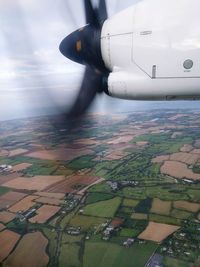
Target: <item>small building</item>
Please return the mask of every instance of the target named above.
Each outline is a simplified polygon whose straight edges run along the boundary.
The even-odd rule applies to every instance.
[[[4,165],[0,165],[0,173],[3,172],[11,172],[12,170],[12,166],[10,165],[2,164]]]
[[[134,239],[132,238],[128,238],[127,240],[123,242],[123,247],[124,245],[127,249],[128,248],[134,243]]]
[[[114,218],[113,219],[110,224],[110,226],[114,228],[115,229],[121,226],[122,224],[123,226],[124,220],[124,219],[116,217]]]

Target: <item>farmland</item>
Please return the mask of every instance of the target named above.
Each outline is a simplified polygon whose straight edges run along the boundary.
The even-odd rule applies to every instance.
[[[77,128],[70,131],[61,125],[55,130],[45,117],[20,120],[0,124],[1,133],[0,144],[0,237],[1,255],[0,266],[69,267],[74,266],[87,267],[91,266],[136,267],[152,266],[157,262],[164,267],[179,266],[197,267],[199,262],[200,193],[200,116],[200,112],[168,110],[164,111],[139,112],[113,116],[98,115],[86,117]]]
[[[97,203],[93,204],[86,205],[84,209],[84,214],[92,216],[101,217],[113,217],[121,202],[121,199],[117,197],[110,200],[102,201],[101,201]]]
[[[14,247],[18,241],[20,237],[19,235],[13,232],[8,230],[4,230],[3,232],[0,232],[0,248],[1,246],[0,255],[0,260],[1,262],[7,257]]]
[[[28,210],[30,208],[36,204],[32,201],[39,197],[35,196],[28,196],[26,197],[20,201],[18,202],[14,205],[9,208],[9,211],[13,212],[24,211]]]
[[[193,171],[189,169],[188,168],[186,164],[176,161],[165,161],[164,165],[161,168],[161,173],[165,174],[178,178],[184,178],[196,180],[200,180],[200,174],[193,173]]]
[[[60,209],[60,207],[57,207],[48,205],[44,205],[37,210],[37,215],[31,218],[30,221],[33,223],[44,223],[57,213]]]
[[[116,244],[112,244],[112,243],[105,245],[105,243],[101,242],[88,242],[87,241],[85,250],[86,249],[83,261],[84,266],[90,267],[103,266],[119,267],[124,266],[130,267],[135,266],[144,266],[145,263],[150,256],[156,248],[157,245],[156,245],[152,243],[147,243],[143,246],[137,245],[135,244],[132,248],[127,250],[127,249],[120,246]],[[137,257],[138,253],[140,253],[141,257]],[[126,260],[129,259],[128,261]]]
[[[48,242],[46,238],[44,238],[42,234],[39,232],[34,232],[36,233],[32,233],[25,235],[19,243],[14,252],[10,254],[10,255],[7,259],[4,264],[5,267],[8,266],[18,267],[19,266],[24,267],[28,266],[33,267],[42,267],[47,265],[48,261],[48,257],[46,254],[45,250]]]
[[[64,179],[64,176],[37,176],[26,179],[28,178],[21,177],[14,179],[11,181],[4,184],[4,186],[15,189],[33,190],[37,190],[39,191],[43,190],[49,186],[54,184]]]
[[[0,222],[5,223],[7,223],[11,221],[15,218],[15,215],[14,214],[7,211],[4,211],[0,212]]]
[[[101,224],[106,222],[106,218],[101,218],[89,216],[77,215],[75,217],[74,216],[70,222],[70,224],[71,226],[80,227],[84,230],[88,230],[92,228],[94,229],[96,227],[100,226]]]
[[[26,194],[18,192],[8,192],[6,193],[1,196],[0,197],[0,209],[2,209],[6,207],[8,207],[12,205],[26,196]]]
[[[151,207],[151,212],[154,213],[168,215],[170,214],[171,207],[172,203],[169,201],[163,201],[159,199],[155,198],[153,201],[152,208]]]
[[[147,240],[156,241],[154,242],[159,242],[163,241],[163,240],[174,232],[178,230],[179,228],[178,226],[163,224],[156,223],[152,222],[149,222],[149,224],[145,230],[145,231],[140,234],[139,237],[139,238]]]
[[[94,176],[79,175],[73,176],[75,175],[67,177],[64,181],[54,184],[53,186],[49,186],[46,190],[48,192],[52,192],[69,193],[73,193],[86,187],[91,184],[97,181],[98,181],[99,178]]]

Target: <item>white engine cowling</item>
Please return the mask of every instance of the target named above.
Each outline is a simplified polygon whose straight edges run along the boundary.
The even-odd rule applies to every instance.
[[[181,79],[152,79],[147,76],[141,72],[135,73],[122,71],[112,72],[109,77],[108,84],[108,89],[110,96],[123,99],[142,100],[180,100],[178,99],[186,100],[190,99],[195,100],[200,99],[199,92],[200,87],[199,86],[199,81],[196,80],[199,78]]]
[[[200,93],[200,18],[199,14],[200,4],[200,0],[143,0],[116,15],[104,23],[101,36],[101,47],[102,55],[105,65],[110,69],[111,73],[108,80],[108,90],[111,96],[126,99],[156,100],[177,99],[199,99]]]

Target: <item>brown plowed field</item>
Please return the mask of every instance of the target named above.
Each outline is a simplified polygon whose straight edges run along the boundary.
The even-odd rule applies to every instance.
[[[0,232],[0,262],[2,262],[9,254],[12,250],[16,244],[20,237],[18,234],[9,230],[5,230],[2,232]]]
[[[128,153],[123,151],[115,151],[111,153],[103,158],[103,160],[109,160],[107,161],[111,160],[110,161],[114,160],[118,160],[126,156]]]
[[[174,203],[173,201],[173,206],[174,208],[188,211],[193,212],[197,212],[200,208],[200,204],[196,203],[192,203],[187,201],[175,201]]]
[[[11,221],[15,218],[15,215],[11,213],[6,211],[2,211],[1,213],[0,211],[0,222],[5,223],[5,224]]]
[[[160,214],[165,215],[169,215],[171,210],[172,202],[170,201],[163,201],[157,198],[156,198],[154,199],[153,200],[152,207],[150,211],[152,213]]]
[[[152,159],[152,163],[161,163],[167,160],[169,160],[169,157],[171,156],[167,155],[160,155],[162,156],[158,156]]]
[[[190,165],[194,165],[198,160],[199,159],[199,155],[198,154],[194,154],[188,153],[178,152],[180,153],[175,153],[171,155],[170,156],[170,160],[173,161],[179,161]]]
[[[193,146],[188,144],[186,144],[182,147],[181,147],[180,151],[183,152],[190,152],[193,148]]]
[[[64,201],[62,200],[57,199],[53,198],[43,197],[39,197],[36,201],[36,202],[44,204],[56,205],[58,206],[64,203]]]
[[[9,155],[9,154],[8,150],[0,150],[0,157],[5,157]]]
[[[12,180],[18,177],[19,175],[16,173],[10,173],[12,174],[4,175],[0,175],[0,185],[4,184],[4,183]]]
[[[47,254],[46,253],[46,249],[48,242],[48,241],[40,232],[36,232],[34,233],[30,233],[25,235],[19,243],[18,245],[12,254],[8,257],[3,266],[4,267],[45,267],[48,263],[49,258]]]
[[[27,195],[22,193],[16,192],[9,192],[5,194],[0,197],[0,209],[6,208],[9,207],[17,202],[26,196]]]
[[[194,146],[197,148],[200,148],[200,139],[197,139],[195,142]]]
[[[44,205],[37,210],[37,215],[31,218],[29,221],[33,223],[44,223],[57,213],[60,209],[60,207],[52,206],[48,205]]]
[[[196,180],[200,180],[200,174],[193,173],[192,170],[188,169],[187,165],[183,163],[175,161],[165,161],[161,168],[161,173],[166,174],[172,176],[176,178],[180,178],[182,179],[184,178]]]
[[[135,143],[137,144],[135,145],[141,146],[145,146],[149,144],[149,142],[147,141],[140,141]]]
[[[17,172],[20,171],[24,170],[32,166],[32,164],[28,163],[20,163],[22,164],[18,164],[14,166],[13,167],[13,171]]]
[[[5,228],[5,227],[1,222],[0,224],[0,231],[4,230]]]
[[[34,158],[50,160],[72,160],[76,158],[81,156],[93,154],[94,152],[90,149],[82,148],[78,149],[62,148],[58,148],[60,149],[52,150],[41,150],[27,154],[26,156]]]
[[[62,181],[65,177],[66,176],[34,176],[36,177],[29,178],[19,177],[15,179],[8,182],[4,183],[4,186],[12,188],[19,189],[30,190],[30,191],[34,190],[41,191],[50,186],[58,182]]]
[[[86,175],[81,176],[77,175],[78,176],[71,176],[66,179],[65,180],[47,188],[46,191],[49,192],[69,193],[73,193],[78,191],[87,186],[99,180],[99,177],[89,176],[84,176]]]
[[[28,152],[28,150],[20,148],[18,149],[17,149],[9,151],[9,157],[13,157],[18,156],[24,154]]]
[[[195,154],[200,154],[200,149],[195,149],[190,152],[190,153]]]
[[[82,138],[84,139],[79,139],[75,141],[75,144],[88,145],[98,145],[100,142],[91,138],[84,138],[86,139]]]
[[[42,192],[38,192],[34,194],[40,196],[45,197],[58,199],[62,199],[66,196],[65,195],[64,193],[56,193]]]
[[[22,211],[27,211],[27,210],[35,205],[35,202],[32,201],[34,200],[39,197],[37,196],[28,196],[26,197],[20,201],[16,203],[16,204],[9,208],[9,211],[17,213],[17,212]]]
[[[146,240],[150,240],[156,242],[161,242],[170,235],[179,229],[180,227],[172,225],[157,223],[153,222],[149,222],[148,226],[147,227],[138,237],[138,238]]]
[[[112,139],[107,141],[106,143],[109,144],[115,144],[122,143],[126,143],[130,142],[133,138],[133,135],[123,135],[123,136],[116,138],[116,137]]]

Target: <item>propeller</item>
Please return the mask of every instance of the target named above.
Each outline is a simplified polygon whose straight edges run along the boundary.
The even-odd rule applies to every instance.
[[[86,21],[86,26],[73,32],[62,41],[59,48],[61,53],[66,57],[71,60],[78,63],[86,66],[83,80],[77,98],[69,111],[67,112],[66,117],[71,119],[79,117],[88,109],[95,97],[97,93],[101,93],[104,92],[108,94],[107,85],[108,76],[110,71],[106,67],[103,60],[101,52],[101,32],[104,21],[108,18],[106,4],[105,0],[100,0],[98,7],[94,8],[90,0],[84,0],[85,15]]]

